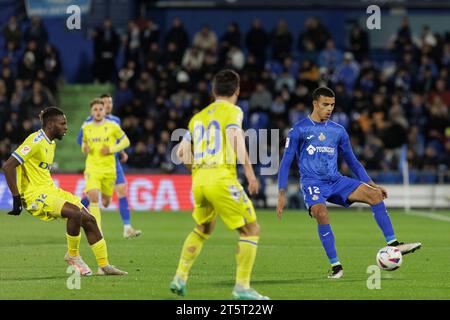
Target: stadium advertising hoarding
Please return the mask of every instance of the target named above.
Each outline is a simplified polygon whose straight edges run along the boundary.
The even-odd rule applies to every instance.
[[[193,201],[191,191],[191,175],[163,175],[127,174],[129,204],[131,210],[140,211],[159,211],[164,210],[168,211],[189,210],[193,209]],[[79,174],[54,174],[52,176],[56,185],[80,197],[82,196],[85,184],[83,175]],[[0,209],[7,210],[11,208],[12,204],[12,198],[5,180],[4,176],[0,174]],[[115,194],[113,200],[108,209],[115,210],[118,208],[118,202]]]
[[[80,7],[80,13],[86,14],[90,11],[91,4],[91,0],[26,0],[25,5],[27,14],[29,17],[34,16],[38,16],[46,18],[55,17],[67,17],[67,7],[74,5]]]

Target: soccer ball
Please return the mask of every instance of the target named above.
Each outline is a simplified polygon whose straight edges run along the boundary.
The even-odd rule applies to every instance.
[[[376,258],[377,264],[381,269],[388,271],[392,271],[397,269],[401,266],[402,262],[402,256],[401,252],[398,248],[391,246],[387,246],[385,247],[380,249],[377,254]]]

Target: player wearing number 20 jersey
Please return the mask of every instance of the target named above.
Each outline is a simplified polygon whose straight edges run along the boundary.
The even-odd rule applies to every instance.
[[[170,285],[170,290],[176,294],[184,296],[186,292],[186,285],[190,269],[200,253],[204,243],[209,237],[214,228],[218,214],[229,228],[237,230],[240,235],[236,257],[237,264],[236,277],[236,284],[232,293],[233,299],[248,300],[268,300],[250,287],[251,274],[256,255],[257,245],[259,238],[259,226],[256,220],[256,216],[252,203],[244,191],[236,176],[236,162],[237,158],[242,163],[249,185],[248,189],[250,194],[258,193],[259,185],[256,178],[245,147],[245,139],[241,129],[243,116],[241,109],[235,105],[239,94],[239,76],[233,70],[222,70],[213,77],[213,93],[216,101],[209,105],[191,119],[188,126],[188,130],[179,147],[177,154],[185,165],[192,170],[192,191],[195,204],[193,215],[196,225],[195,229],[189,234],[184,243],[175,277]]]
[[[193,216],[197,223],[201,224],[215,217],[218,212],[226,224],[231,229],[235,229],[256,220],[254,208],[237,179],[236,170],[236,155],[226,136],[226,130],[232,128],[242,129],[243,112],[239,107],[226,101],[216,100],[192,118],[188,125],[189,131],[186,138],[192,140],[193,148],[192,188],[196,205]],[[205,192],[209,193],[221,203],[220,212],[210,209],[205,211],[202,202]]]

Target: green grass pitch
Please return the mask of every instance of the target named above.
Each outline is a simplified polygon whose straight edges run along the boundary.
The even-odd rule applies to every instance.
[[[384,245],[383,237],[369,211],[330,209],[330,215],[339,255],[345,271],[344,278],[336,280],[327,279],[328,262],[316,232],[316,223],[303,211],[286,211],[282,222],[278,221],[274,210],[257,210],[262,232],[252,280],[253,288],[275,299],[450,299],[450,222],[415,216],[406,215],[400,211],[391,211],[391,216],[399,241],[421,241],[424,247],[415,253],[405,256],[402,267],[394,272],[381,271],[381,289],[368,290],[367,285],[367,266],[375,264],[376,251]],[[81,278],[81,289],[69,290],[65,284],[70,275],[66,273],[67,266],[63,259],[66,250],[65,221],[43,222],[24,212],[18,217],[11,217],[0,211],[0,299],[182,299],[171,294],[168,288],[176,267],[184,238],[192,230],[193,222],[188,212],[145,212],[132,214],[133,224],[143,230],[142,238],[127,240],[122,239],[122,228],[119,213],[109,212],[103,213],[104,234],[107,241],[111,263],[129,272],[126,277],[108,277],[94,276]],[[226,228],[222,222],[218,222],[216,230],[204,247],[201,255],[192,269],[186,299],[229,299],[234,282],[237,233]],[[94,271],[95,261],[83,234],[81,254]],[[450,211],[438,213],[450,217]]]

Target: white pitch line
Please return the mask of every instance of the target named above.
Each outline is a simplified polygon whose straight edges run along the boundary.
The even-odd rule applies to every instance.
[[[443,215],[429,212],[415,211],[407,211],[409,212],[405,212],[405,214],[428,218],[430,219],[442,221],[450,222],[450,217],[448,216]]]

